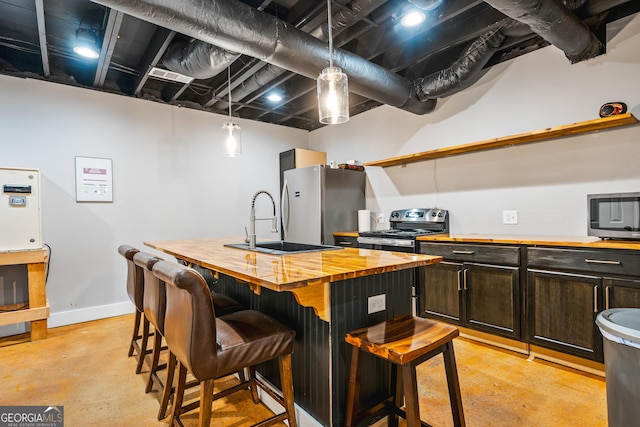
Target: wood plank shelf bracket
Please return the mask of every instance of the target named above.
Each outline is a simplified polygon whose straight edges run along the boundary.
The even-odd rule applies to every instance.
[[[631,125],[638,123],[638,119],[630,113],[580,122],[524,133],[481,141],[400,156],[381,160],[364,163],[364,166],[378,166],[382,167],[401,166],[411,163],[469,153],[513,146],[552,139],[589,133],[607,129]]]

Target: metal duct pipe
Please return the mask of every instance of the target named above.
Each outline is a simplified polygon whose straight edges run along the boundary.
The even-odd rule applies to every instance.
[[[170,70],[197,79],[207,79],[215,76],[227,68],[228,65],[237,59],[240,55],[204,42],[200,40],[193,40],[190,42],[174,42],[169,46],[162,59],[164,65]]]
[[[583,23],[565,6],[559,0],[484,0],[490,5],[511,18],[526,24],[536,33],[555,46],[562,50],[570,61],[574,63],[595,57],[603,53],[604,49],[603,45],[591,32],[587,26]]]
[[[370,13],[388,0],[356,0],[350,4],[350,9],[342,9],[332,15],[332,24],[334,36],[338,34],[360,18]],[[272,65],[268,65],[243,82],[241,86],[232,91],[232,98],[239,101],[262,87],[268,82],[273,80],[286,72],[286,70]],[[327,32],[328,22],[318,26],[308,34],[321,40],[326,41],[328,40]],[[228,108],[228,101],[221,100],[211,105],[220,109],[224,109]]]
[[[286,72],[287,70],[268,63],[267,65],[255,73],[243,82],[242,84],[232,91],[232,99],[240,101],[250,94],[263,87],[267,84]],[[212,105],[219,109],[224,109],[228,108],[228,101],[222,99],[212,104]]]
[[[332,15],[332,27],[333,35],[336,36],[345,29],[352,25],[363,16],[367,15],[388,1],[386,0],[355,0],[350,4],[348,9],[341,9]],[[325,22],[310,32],[311,35],[322,40],[328,41],[328,22]]]
[[[431,74],[414,82],[418,98],[424,101],[431,99],[449,96],[462,90],[476,82],[483,74],[483,68],[493,54],[500,46],[506,37],[503,34],[499,29],[485,34],[479,37],[462,52],[456,62],[446,69]]]
[[[171,0],[93,0],[100,4],[234,52],[251,56],[315,80],[320,72],[329,62],[328,46],[323,42],[265,13],[259,11],[236,0],[186,0],[178,2]],[[333,62],[350,77],[350,91],[365,97],[419,114],[424,114],[430,103],[423,103],[417,98],[411,81],[349,52],[335,48]]]

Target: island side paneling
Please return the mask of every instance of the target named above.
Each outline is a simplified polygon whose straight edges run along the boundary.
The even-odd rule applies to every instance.
[[[325,426],[339,426],[343,424],[351,349],[344,341],[344,336],[348,331],[381,322],[401,313],[411,313],[411,289],[414,278],[413,269],[409,269],[333,282],[330,286],[331,321],[327,322],[319,318],[312,308],[300,306],[291,292],[276,292],[262,288],[258,296],[247,285],[225,275],[220,275],[215,290],[234,298],[248,308],[258,310],[277,319],[297,331],[292,362],[295,400],[298,405]],[[364,375],[362,379],[361,394],[364,403],[388,396],[389,367],[373,356],[364,359],[364,372],[372,372],[376,375]],[[280,387],[278,365],[270,362],[259,366],[257,371],[276,386]],[[386,294],[385,311],[368,314],[368,297]]]

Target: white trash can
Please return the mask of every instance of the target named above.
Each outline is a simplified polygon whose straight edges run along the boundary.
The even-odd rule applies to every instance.
[[[603,311],[596,317],[596,322],[603,336],[608,418],[608,427],[625,427],[639,425],[640,421],[640,309],[630,308],[617,308]]]

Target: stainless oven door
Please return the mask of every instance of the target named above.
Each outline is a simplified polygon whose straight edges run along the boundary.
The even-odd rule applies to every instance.
[[[399,239],[380,237],[358,237],[358,248],[381,250],[400,252],[408,252],[415,253],[415,241],[412,239]]]

